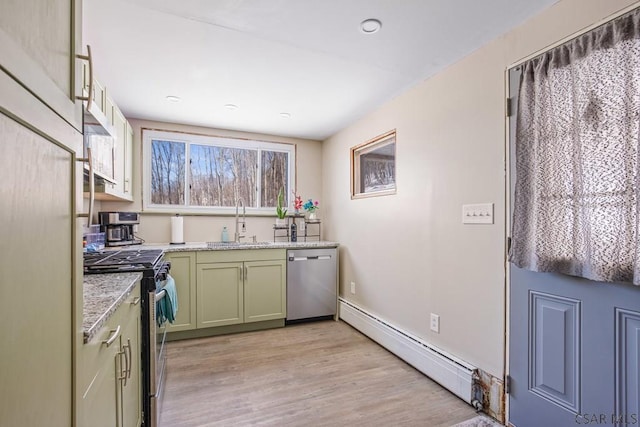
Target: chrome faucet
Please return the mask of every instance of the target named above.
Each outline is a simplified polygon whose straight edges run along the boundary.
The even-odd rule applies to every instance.
[[[246,209],[243,200],[239,197],[236,202],[235,221],[235,225],[234,242],[239,243],[241,238],[245,237],[244,233],[246,232]],[[242,205],[242,220],[240,220],[239,215],[239,206]],[[239,229],[239,224],[242,223],[241,232]]]

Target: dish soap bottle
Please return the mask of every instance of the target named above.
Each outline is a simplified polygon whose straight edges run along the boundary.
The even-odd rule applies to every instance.
[[[295,221],[293,221],[290,228],[290,241],[293,242],[297,242],[297,227]]]
[[[229,241],[228,230],[226,226],[224,226],[222,230],[221,237],[221,241],[223,242],[227,242]]]

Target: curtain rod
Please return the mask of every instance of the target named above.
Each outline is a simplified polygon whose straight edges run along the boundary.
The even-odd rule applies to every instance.
[[[507,70],[521,65],[529,60],[572,40],[586,33],[611,21],[635,9],[640,7],[640,0],[620,10],[595,23],[581,29],[564,38],[537,51],[513,63],[507,67]]]

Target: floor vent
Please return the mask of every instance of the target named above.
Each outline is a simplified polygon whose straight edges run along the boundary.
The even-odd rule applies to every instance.
[[[461,360],[419,339],[387,322],[352,303],[340,298],[340,318],[391,352],[465,401],[471,404],[473,397],[473,376],[476,368]]]

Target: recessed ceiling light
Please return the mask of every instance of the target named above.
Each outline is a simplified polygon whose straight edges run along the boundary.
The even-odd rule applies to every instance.
[[[287,119],[291,118],[291,114],[287,112],[282,112],[281,114],[280,112],[280,117],[285,118],[283,119]]]
[[[365,20],[360,23],[360,31],[363,33],[367,34],[371,34],[375,33],[381,29],[382,24],[380,20],[371,18]]]
[[[233,104],[228,104],[224,105],[225,108],[231,111],[237,110],[239,107],[237,105]]]
[[[166,100],[173,103],[177,103],[181,101],[181,98],[177,96],[166,96]]]

